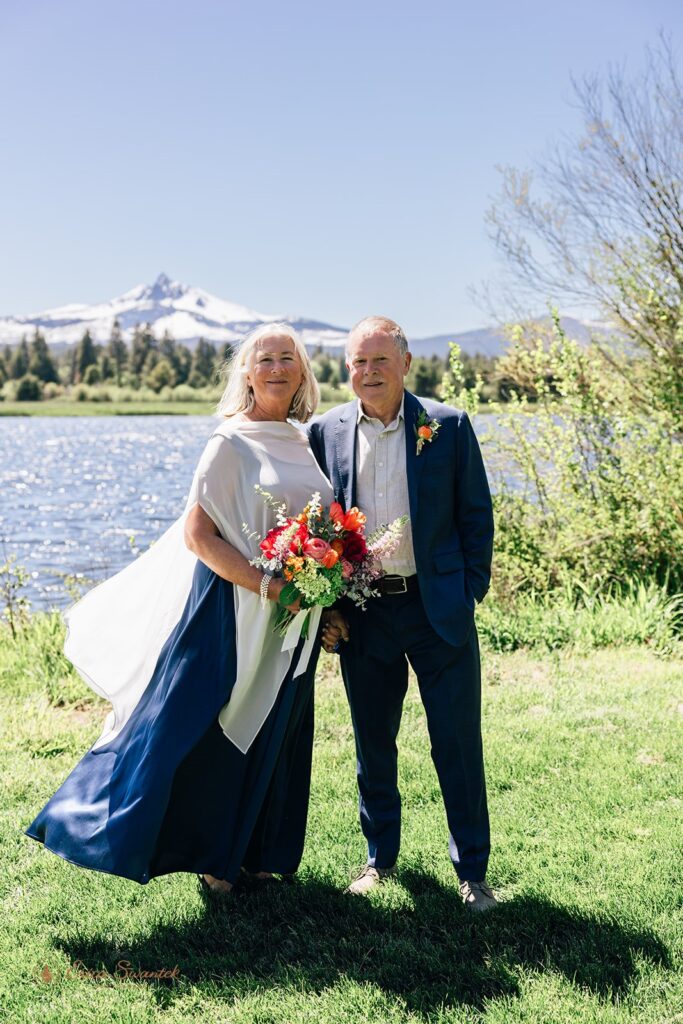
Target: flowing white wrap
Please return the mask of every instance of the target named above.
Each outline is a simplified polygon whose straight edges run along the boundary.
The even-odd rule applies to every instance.
[[[64,651],[84,680],[113,706],[94,748],[107,744],[123,728],[146,689],[163,646],[184,611],[197,559],[184,544],[184,525],[187,514],[198,503],[212,519],[223,538],[249,559],[258,552],[258,540],[275,525],[274,515],[254,488],[257,483],[294,512],[301,511],[315,490],[320,492],[323,505],[332,502],[332,489],[316,463],[303,432],[291,423],[226,420],[217,427],[199,460],[184,513],[144,554],[111,578],[94,588],[65,613],[68,630]],[[282,639],[272,630],[277,607],[272,601],[262,610],[258,595],[235,585],[237,676],[230,699],[218,717],[224,733],[244,754],[249,749],[273,705],[293,657],[293,648],[282,650]],[[312,609],[309,633],[296,666],[295,676],[306,670],[315,638],[322,609]],[[242,529],[244,523],[259,536],[249,538]]]

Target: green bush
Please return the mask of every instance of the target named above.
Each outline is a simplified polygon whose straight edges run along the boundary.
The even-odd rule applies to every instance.
[[[556,317],[550,338],[538,334],[529,341],[518,328],[502,369],[520,388],[505,407],[497,406],[498,423],[484,440],[490,464],[501,477],[495,481],[496,548],[494,569],[496,589],[506,604],[518,594],[544,595],[559,591],[575,595],[606,593],[642,580],[672,592],[683,587],[683,452],[675,418],[654,391],[646,412],[641,402],[634,401],[623,380],[630,367],[615,356],[611,364],[595,347],[583,348],[565,336]],[[452,386],[451,399],[476,409],[476,387],[464,394]]]
[[[40,401],[43,397],[43,385],[39,378],[32,374],[28,373],[20,378],[17,382],[15,394],[16,401]]]
[[[52,400],[61,396],[65,392],[62,386],[53,382],[49,382],[44,385],[43,392],[43,398],[46,400]]]

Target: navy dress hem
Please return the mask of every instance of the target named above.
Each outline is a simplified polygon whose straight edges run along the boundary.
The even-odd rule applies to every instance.
[[[147,884],[154,877],[176,872],[206,873],[235,882],[241,869],[288,874],[297,870],[303,852],[309,793],[313,735],[313,680],[320,646],[317,642],[305,673],[292,678],[303,641],[298,646],[272,709],[246,755],[223,734],[217,719],[233,688],[237,671],[233,587],[198,560],[184,613],[163,647],[149,685],[121,733],[104,746],[89,750],[24,833],[73,865]]]

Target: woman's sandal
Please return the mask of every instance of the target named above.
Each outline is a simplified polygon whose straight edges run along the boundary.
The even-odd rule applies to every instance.
[[[197,876],[200,892],[203,896],[207,896],[214,899],[227,899],[233,896],[234,892],[234,885],[230,890],[220,889],[209,884],[203,874],[197,874]]]

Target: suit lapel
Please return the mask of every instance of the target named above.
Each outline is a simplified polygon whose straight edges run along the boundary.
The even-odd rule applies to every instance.
[[[408,486],[410,511],[412,528],[416,531],[418,512],[418,487],[424,464],[424,450],[421,457],[416,454],[416,442],[415,427],[417,419],[423,407],[415,396],[406,390],[404,402],[404,420],[406,448],[406,470]]]
[[[349,510],[355,504],[355,471],[356,429],[358,404],[357,400],[344,409],[336,429],[335,438],[336,461],[338,472],[338,479],[335,483],[335,492],[343,492],[345,510]],[[341,494],[335,493],[336,500],[340,500]]]

